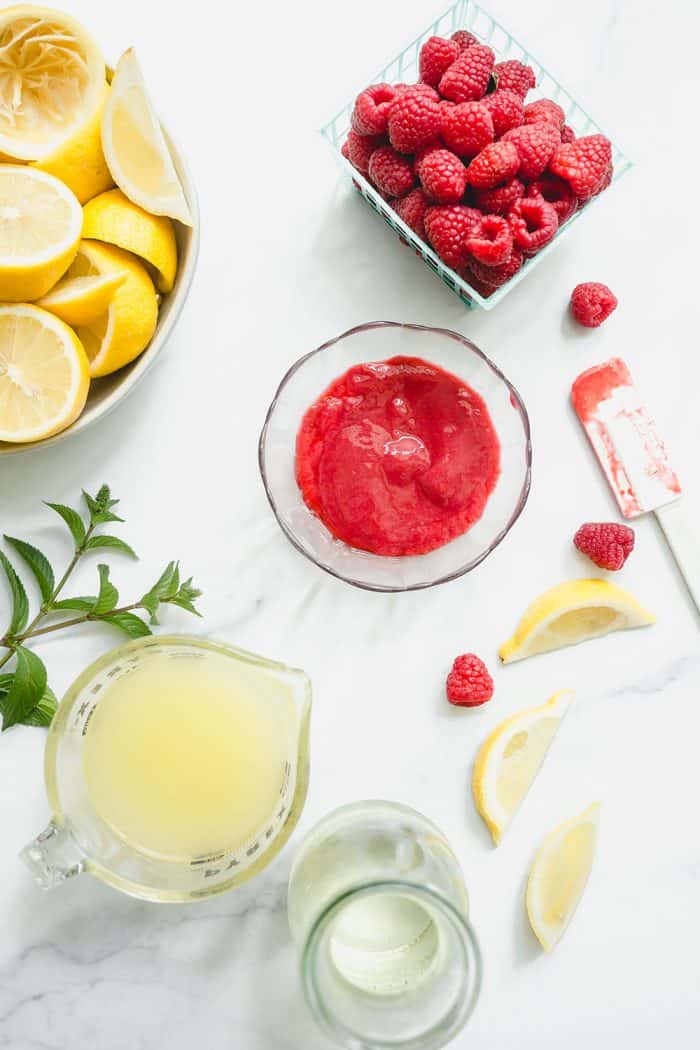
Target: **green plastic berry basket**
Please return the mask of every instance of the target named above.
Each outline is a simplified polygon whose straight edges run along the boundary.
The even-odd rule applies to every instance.
[[[579,136],[604,132],[598,123],[576,102],[568,90],[550,73],[498,22],[472,0],[458,0],[430,25],[368,83],[417,81],[419,52],[424,42],[432,35],[448,35],[458,29],[468,29],[496,52],[497,60],[515,59],[531,65],[536,75],[536,87],[528,98],[546,97],[554,100],[564,109],[567,122]],[[487,298],[482,296],[454,271],[446,266],[427,243],[421,240],[401,219],[363,175],[342,156],[341,149],[349,130],[355,97],[322,128],[322,134],[331,146],[341,167],[365,200],[403,240],[412,246],[434,273],[470,308],[480,306],[487,310],[492,309],[552,251],[594,202],[596,197],[563,225],[553,240],[535,256],[527,261],[516,275]],[[613,184],[632,167],[631,162],[613,141]],[[361,84],[358,91],[368,85]]]

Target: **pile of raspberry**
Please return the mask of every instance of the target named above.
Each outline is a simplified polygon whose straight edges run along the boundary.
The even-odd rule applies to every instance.
[[[512,277],[525,262],[553,239],[560,225],[609,185],[612,177],[612,154],[610,140],[599,134],[578,138],[566,123],[564,110],[548,98],[526,103],[527,93],[536,85],[532,67],[513,60],[498,62],[493,50],[462,29],[449,39],[433,36],[421,47],[419,84],[373,84],[357,97],[352,116],[352,126],[341,152],[365,176],[402,219],[422,239],[428,241],[444,262],[485,298]]]

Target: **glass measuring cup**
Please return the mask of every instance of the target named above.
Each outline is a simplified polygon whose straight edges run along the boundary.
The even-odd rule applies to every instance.
[[[47,792],[53,815],[46,829],[22,851],[21,857],[30,868],[40,886],[47,889],[85,871],[127,894],[153,901],[186,902],[217,894],[238,885],[263,870],[283,847],[297,823],[306,797],[308,782],[308,746],[311,699],[310,682],[303,672],[229,646],[195,637],[177,635],[142,638],[115,649],[87,668],[68,690],[57,711],[48,735],[45,757],[45,775]],[[153,854],[127,841],[95,808],[88,787],[85,770],[85,741],[91,722],[113,683],[149,666],[155,660],[180,661],[172,666],[181,674],[187,661],[188,673],[193,673],[191,661],[199,661],[196,673],[204,673],[207,661],[216,661],[230,678],[232,688],[243,690],[274,719],[275,732],[282,733],[284,760],[280,763],[277,799],[267,819],[242,843],[221,842],[203,854],[174,859]]]

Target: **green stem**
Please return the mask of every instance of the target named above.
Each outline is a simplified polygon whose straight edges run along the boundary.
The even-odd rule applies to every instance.
[[[128,605],[110,610],[110,612],[103,614],[97,614],[89,613],[45,627],[35,630],[29,630],[29,629],[15,639],[18,643],[22,643],[27,639],[47,634],[66,628],[82,624],[88,622],[109,622],[110,617],[120,613],[129,612],[143,607],[140,602],[135,602]]]

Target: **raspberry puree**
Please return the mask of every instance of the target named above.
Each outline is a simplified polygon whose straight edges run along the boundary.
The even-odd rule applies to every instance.
[[[358,364],[336,379],[304,415],[296,443],[296,476],[305,502],[335,536],[351,546],[380,555],[415,555],[430,552],[467,531],[480,518],[499,475],[500,449],[498,438],[483,399],[459,378],[419,358],[395,357],[387,361]]]

